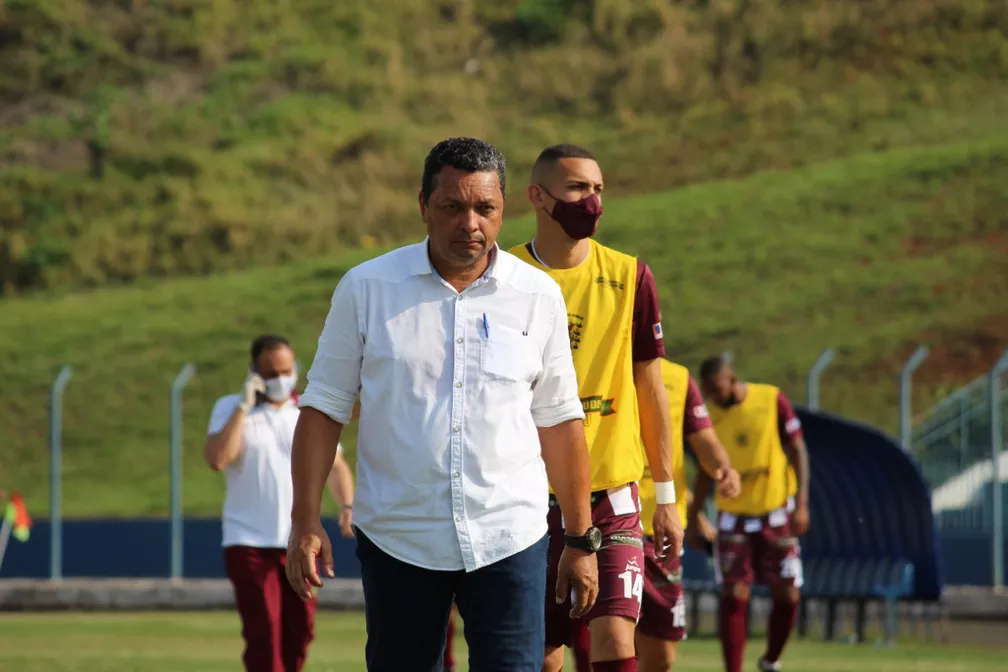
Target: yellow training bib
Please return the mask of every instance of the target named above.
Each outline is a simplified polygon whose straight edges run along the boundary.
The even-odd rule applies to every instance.
[[[624,485],[640,479],[644,468],[643,448],[633,375],[632,344],[633,313],[637,275],[637,259],[601,245],[591,239],[588,258],[577,267],[569,269],[546,268],[531,252],[529,245],[521,245],[508,252],[549,274],[560,285],[567,307],[570,342],[585,416],[585,430],[592,471],[592,490],[596,491]]]
[[[667,392],[671,422],[672,442],[673,479],[675,487],[676,505],[683,528],[685,529],[688,503],[685,465],[683,428],[685,416],[685,406],[690,375],[687,368],[663,358],[661,364],[663,382]],[[657,505],[655,488],[645,454],[645,464],[644,473],[639,483],[639,495],[641,503],[641,518],[644,536],[651,536],[653,532],[652,521]]]
[[[749,383],[745,399],[739,404],[727,409],[711,404],[708,408],[715,430],[728,453],[731,463],[741,476],[742,488],[739,497],[730,501],[715,493],[715,504],[719,510],[743,516],[761,516],[785,505],[789,490],[789,474],[790,466],[779,437],[777,406],[779,387]]]

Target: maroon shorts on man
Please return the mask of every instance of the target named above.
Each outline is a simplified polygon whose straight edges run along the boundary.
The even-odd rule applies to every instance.
[[[224,549],[226,573],[233,586],[238,610],[242,621],[242,634],[246,644],[243,660],[247,672],[300,672],[304,666],[308,647],[314,636],[314,619],[317,599],[306,601],[301,599],[287,581],[285,573],[286,549],[265,549],[242,546],[229,546]]]
[[[644,557],[637,485],[632,484],[592,494],[592,522],[602,533],[603,545],[597,556],[599,584],[599,594],[596,603],[583,620],[588,622],[602,616],[622,616],[636,622],[640,615],[643,586]],[[564,547],[564,531],[561,514],[552,496],[548,517],[549,539],[546,608],[546,643],[548,647],[572,646],[575,623],[569,616],[571,605],[569,594],[563,604],[556,604],[555,591],[559,561]]]
[[[661,561],[655,556],[652,537],[646,537],[644,541],[645,573],[641,614],[636,630],[644,635],[665,641],[678,642],[686,638],[686,616],[681,559],[677,557],[669,557]]]
[[[789,516],[785,506],[766,516],[758,517],[735,516],[724,512],[718,514],[718,535],[715,547],[715,566],[718,571],[718,583],[756,583],[772,587],[780,585],[793,585],[800,588],[804,583],[799,540],[791,533]]]

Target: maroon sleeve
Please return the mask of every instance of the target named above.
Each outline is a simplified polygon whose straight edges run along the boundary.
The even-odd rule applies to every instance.
[[[652,272],[644,262],[638,260],[636,286],[633,310],[632,341],[632,358],[634,362],[648,361],[665,356],[665,350],[661,325],[661,314],[656,285]]]
[[[791,404],[783,392],[779,392],[777,400],[778,428],[781,441],[785,445],[790,444],[792,440],[802,437],[802,425]]]
[[[706,406],[698,386],[691,374],[688,379],[688,385],[685,403],[685,410],[683,424],[683,436],[688,437],[695,433],[713,426]]]

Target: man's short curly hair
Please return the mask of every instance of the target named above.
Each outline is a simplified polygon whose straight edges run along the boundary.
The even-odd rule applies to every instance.
[[[421,188],[424,201],[428,201],[436,186],[437,177],[444,168],[449,166],[458,170],[468,172],[496,172],[500,183],[501,195],[505,196],[506,176],[506,163],[503,154],[489,143],[475,138],[465,137],[454,137],[440,142],[432,148],[425,160]]]

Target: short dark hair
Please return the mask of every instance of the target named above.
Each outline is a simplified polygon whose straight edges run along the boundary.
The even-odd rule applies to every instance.
[[[586,148],[572,144],[558,144],[545,148],[537,158],[533,166],[532,173],[532,182],[537,183],[542,181],[544,172],[550,170],[559,160],[571,158],[582,159],[596,160],[595,156]]]
[[[437,177],[444,168],[449,166],[458,170],[469,172],[497,172],[502,196],[505,196],[506,180],[506,162],[501,152],[492,145],[482,140],[469,137],[453,137],[442,141],[433,147],[425,160],[421,188],[424,201],[428,201],[436,186]]]
[[[715,375],[720,372],[727,363],[723,356],[718,355],[705,358],[700,366],[699,371],[700,378],[702,382],[708,381]]]
[[[286,338],[277,335],[269,334],[265,334],[259,336],[252,341],[250,348],[250,356],[252,364],[255,365],[259,357],[264,351],[268,351],[276,349],[280,347],[292,347]]]

